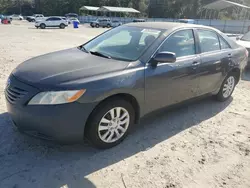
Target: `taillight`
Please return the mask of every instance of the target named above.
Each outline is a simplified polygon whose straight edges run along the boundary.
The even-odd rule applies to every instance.
[[[249,55],[249,52],[246,48],[246,57],[250,56]]]

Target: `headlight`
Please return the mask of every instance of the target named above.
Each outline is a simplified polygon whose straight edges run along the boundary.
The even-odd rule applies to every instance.
[[[80,90],[73,90],[67,91],[43,92],[39,93],[31,99],[28,105],[50,105],[61,104],[70,103],[75,101],[79,99],[86,91],[87,90],[84,89]]]

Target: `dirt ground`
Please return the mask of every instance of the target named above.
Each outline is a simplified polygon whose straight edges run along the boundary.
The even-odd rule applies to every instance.
[[[164,111],[144,118],[131,135],[120,145],[112,149],[103,151],[97,150],[87,145],[63,146],[29,137],[17,132],[13,127],[6,110],[4,92],[5,83],[8,76],[15,67],[26,59],[49,52],[72,47],[79,45],[98,34],[104,31],[104,29],[92,29],[85,25],[76,30],[71,27],[64,30],[56,29],[39,30],[34,28],[34,24],[24,22],[15,22],[11,25],[0,25],[0,188],[92,188],[96,187],[107,188],[177,188],[185,187],[192,188],[222,187],[239,188],[250,188],[250,77],[248,73],[244,74],[231,99],[224,103],[219,103],[209,98],[169,111]]]

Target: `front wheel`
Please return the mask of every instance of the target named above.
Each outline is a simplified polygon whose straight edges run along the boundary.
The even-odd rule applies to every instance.
[[[124,140],[124,139],[128,134],[130,129],[133,125],[135,118],[135,114],[132,105],[128,102],[122,99],[117,99],[105,102],[98,107],[93,113],[87,125],[85,135],[92,144],[98,148],[103,149],[107,149],[113,147],[117,145]]]
[[[62,29],[65,29],[65,25],[64,24],[60,24],[60,26],[58,26]]]
[[[46,27],[46,25],[45,24],[41,24],[40,27],[41,29],[45,29]]]
[[[99,28],[99,24],[96,24],[96,28]]]
[[[231,74],[229,74],[224,81],[221,87],[219,92],[216,96],[216,99],[219,101],[223,102],[229,99],[231,96],[235,88],[237,82],[236,79],[235,75]]]

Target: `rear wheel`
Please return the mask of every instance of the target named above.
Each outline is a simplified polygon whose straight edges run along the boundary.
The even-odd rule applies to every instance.
[[[106,26],[109,28],[112,26],[109,24]]]
[[[60,24],[60,26],[58,26],[62,29],[65,29],[65,25],[64,24]]]
[[[43,29],[47,28],[46,27],[46,25],[44,24],[40,24],[40,28]]]
[[[99,28],[99,24],[96,24],[96,28]]]
[[[133,108],[131,104],[123,99],[116,99],[114,100],[105,102],[102,104],[93,112],[87,125],[85,135],[94,146],[101,149],[107,149],[113,147],[117,145],[124,140],[124,139],[128,134],[130,129],[133,125],[135,118],[135,113]]]
[[[230,73],[226,78],[223,83],[218,94],[217,93],[216,98],[217,100],[222,102],[228,100],[231,96],[235,88],[237,82],[236,78],[234,74]]]

